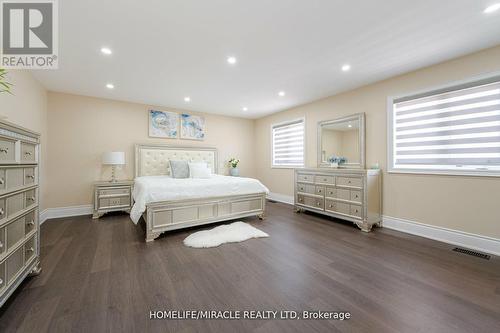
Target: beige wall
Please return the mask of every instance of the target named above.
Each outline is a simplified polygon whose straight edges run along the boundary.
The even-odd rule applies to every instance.
[[[37,132],[41,134],[41,150],[40,173],[40,208],[43,209],[47,208],[47,204],[46,200],[48,191],[47,172],[47,163],[48,159],[47,148],[48,131],[47,130],[47,92],[39,82],[27,71],[13,70],[8,73],[8,81],[14,84],[12,88],[12,94],[0,93],[0,117],[8,121]]]
[[[500,46],[377,83],[262,118],[256,121],[255,131],[256,145],[257,177],[273,192],[286,195],[293,195],[293,169],[272,169],[270,158],[270,129],[271,124],[301,117],[306,117],[306,158],[307,166],[316,167],[316,125],[318,121],[327,120],[362,112],[366,112],[366,157],[368,167],[377,161],[384,171],[386,167],[386,101],[388,96],[401,95],[500,70]],[[383,192],[384,198],[383,211],[384,215],[416,221],[422,223],[500,238],[500,178],[481,177],[389,174],[383,173]]]
[[[206,138],[203,142],[187,140],[148,138],[148,106],[144,105],[68,94],[50,92],[48,96],[50,146],[49,176],[50,182],[48,204],[50,208],[90,204],[92,200],[92,182],[102,179],[110,179],[110,167],[101,167],[101,154],[107,151],[126,151],[126,167],[117,174],[121,178],[133,179],[134,165],[134,143],[159,143],[176,145],[217,147],[219,152],[219,173],[227,171],[225,163],[232,156],[240,158],[240,171],[242,176],[255,177],[254,162],[254,141],[253,120],[205,114],[206,130]],[[155,109],[179,112],[183,111],[162,108]]]

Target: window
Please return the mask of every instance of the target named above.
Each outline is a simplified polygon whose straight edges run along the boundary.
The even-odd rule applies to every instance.
[[[272,126],[272,167],[304,167],[304,118],[296,120],[278,124]]]
[[[455,174],[500,175],[500,76],[467,83],[445,88],[422,94],[390,100],[388,119],[389,136],[388,157],[389,171],[398,172],[444,173]]]

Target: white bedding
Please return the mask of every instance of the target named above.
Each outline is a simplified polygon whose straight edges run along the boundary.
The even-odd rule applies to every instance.
[[[146,208],[146,204],[154,202],[185,199],[195,199],[222,196],[241,195],[265,192],[269,194],[269,190],[261,183],[257,180],[252,178],[222,176],[220,175],[213,175],[209,178],[200,179],[198,178],[191,178],[175,179],[168,176],[146,176],[136,178],[134,186],[133,195],[135,201],[130,214],[132,220],[136,225]]]

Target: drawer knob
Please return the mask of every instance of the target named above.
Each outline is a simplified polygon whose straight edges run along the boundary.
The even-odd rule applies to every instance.
[[[349,180],[348,183],[351,184],[351,180]]]
[[[358,209],[355,209],[355,213],[358,213]]]
[[[8,153],[9,149],[10,148],[2,148],[4,147],[0,148],[0,153]]]
[[[300,202],[302,202],[302,199],[300,198],[297,200]]]
[[[26,175],[26,178],[29,178],[34,180],[35,178],[35,176],[33,175]]]
[[[4,215],[5,212],[3,208],[0,208],[0,215]]]
[[[5,183],[5,179],[4,178],[0,178],[0,185],[3,185]]]
[[[34,198],[33,196],[26,199],[29,201],[30,201],[34,202],[35,200],[35,196]]]
[[[31,247],[27,249],[26,252],[34,252],[34,248],[32,247]]]
[[[319,202],[317,202],[317,206],[321,206],[321,203]]]
[[[3,281],[0,277],[0,285],[4,284],[3,283]]]
[[[27,156],[31,156],[32,154],[32,152],[28,151],[27,150],[24,154]]]
[[[27,225],[34,226],[35,225],[35,221],[34,220],[30,220],[32,221],[27,222]]]
[[[333,208],[333,205],[331,204],[330,203],[329,208]]]
[[[3,244],[0,240],[0,249],[3,248]]]
[[[322,192],[321,188],[319,191],[318,189],[318,193],[322,193]]]

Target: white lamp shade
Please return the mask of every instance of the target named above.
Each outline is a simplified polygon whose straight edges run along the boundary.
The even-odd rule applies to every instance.
[[[124,165],[125,163],[125,153],[123,152],[107,152],[103,154],[102,159],[102,164],[107,165]]]

